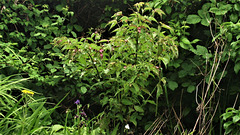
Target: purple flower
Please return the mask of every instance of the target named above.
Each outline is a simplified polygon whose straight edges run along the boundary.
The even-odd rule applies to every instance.
[[[74,103],[77,105],[79,105],[80,104],[80,100],[76,100]]]
[[[101,53],[105,50],[102,49],[100,49],[99,52]]]
[[[86,113],[84,111],[80,113],[82,116],[86,116]]]

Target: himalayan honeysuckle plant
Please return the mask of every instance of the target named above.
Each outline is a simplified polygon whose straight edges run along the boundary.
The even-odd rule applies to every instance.
[[[135,4],[135,9],[130,16],[124,16],[122,12],[118,12],[113,15],[112,19],[107,25],[114,34],[114,36],[109,39],[101,39],[101,33],[96,32],[92,33],[90,37],[80,39],[80,40],[63,37],[55,39],[53,43],[54,49],[58,49],[61,50],[63,55],[53,55],[65,62],[64,66],[64,70],[67,73],[75,73],[73,74],[65,74],[71,78],[77,78],[79,82],[78,84],[80,88],[79,91],[80,93],[90,97],[87,101],[91,103],[92,101],[97,106],[101,106],[103,112],[102,117],[99,123],[102,128],[109,129],[108,125],[113,125],[109,128],[116,128],[113,131],[123,132],[128,130],[124,129],[125,125],[131,124],[130,126],[130,130],[144,122],[149,122],[148,117],[154,115],[158,115],[158,109],[159,105],[158,101],[161,94],[165,93],[167,101],[168,102],[166,87],[166,79],[164,76],[162,71],[172,59],[178,56],[177,41],[176,43],[175,38],[164,33],[173,30],[164,23],[156,21],[165,14],[160,8],[152,8],[147,4],[143,2],[139,3]],[[85,101],[83,95],[81,100]],[[152,108],[150,111],[146,109]]]

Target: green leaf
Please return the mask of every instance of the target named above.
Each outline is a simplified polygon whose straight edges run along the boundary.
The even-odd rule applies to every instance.
[[[110,30],[117,24],[117,20],[113,20],[109,22],[106,26],[110,25],[111,24],[110,28],[108,29]]]
[[[170,58],[167,54],[165,57],[159,57],[159,59],[163,62],[166,67],[168,66],[166,65],[170,62]]]
[[[106,105],[108,103],[109,99],[106,95],[100,102],[101,102],[102,106]]]
[[[134,109],[138,112],[143,112],[145,111],[141,108],[143,107],[137,106],[135,104]]]
[[[223,114],[222,115],[222,119],[224,120],[226,120],[234,115],[233,114],[232,112],[228,112]]]
[[[175,90],[178,86],[178,83],[174,81],[168,81],[168,86],[171,90]]]
[[[234,4],[234,8],[236,11],[240,11],[240,6],[237,2],[237,4]]]
[[[140,90],[139,86],[135,83],[131,84],[133,85],[136,91],[137,92],[141,91]]]
[[[191,44],[191,42],[185,37],[184,37],[181,39],[181,43],[182,41],[183,43],[189,45],[187,44]]]
[[[186,20],[187,23],[190,24],[196,24],[200,22],[201,20],[201,18],[197,15],[188,15],[187,19]]]
[[[84,95],[87,91],[87,88],[85,87],[81,87],[81,91]]]
[[[197,47],[197,49],[195,53],[195,54],[200,55],[206,55],[208,53],[208,49],[207,51],[206,47],[198,45],[197,45],[196,49]]]
[[[55,125],[53,125],[52,128],[51,134],[56,132],[59,131],[59,130],[64,128],[64,126],[57,124]]]
[[[226,129],[234,122],[231,121],[227,121],[229,122],[224,123],[224,129]]]
[[[83,28],[81,26],[74,24],[76,25],[73,25],[75,29],[79,32],[83,31]]]
[[[221,5],[219,8],[215,7],[210,8],[209,12],[211,12],[217,15],[225,15],[228,11],[232,9],[232,6],[229,4],[225,5]]]
[[[48,49],[52,48],[52,45],[50,44],[46,45],[44,45],[44,49]]]
[[[239,72],[240,68],[240,62],[236,63],[235,62],[234,70],[236,74]]]
[[[231,14],[230,16],[230,20],[234,23],[236,23],[238,20],[238,14]]]
[[[191,85],[189,87],[188,85],[187,91],[188,93],[192,93],[195,89],[195,86]]]
[[[182,37],[181,39],[180,46],[184,49],[188,49],[186,50],[191,49],[193,48],[190,41],[185,37]]]
[[[77,34],[73,31],[71,31],[71,33],[73,36],[73,37],[77,38]]]
[[[133,104],[130,100],[126,99],[122,99],[122,101],[121,102],[125,105],[133,105]]]
[[[233,118],[233,123],[237,123],[240,119],[240,116],[238,114],[234,116],[233,116],[232,120]]]
[[[132,122],[136,127],[137,125],[137,120],[136,122],[137,116],[138,114],[136,112],[132,114],[130,118],[130,122]]]
[[[165,8],[167,14],[170,14],[172,12],[172,8],[170,6],[166,6],[166,10]]]
[[[149,93],[148,89],[144,88],[141,88],[141,90],[150,96],[152,96],[150,92]]]
[[[163,95],[163,92],[162,87],[160,83],[158,83],[157,86],[157,91],[156,98],[158,99],[159,98],[162,93]]]
[[[117,135],[118,131],[118,128],[120,123],[119,122],[115,128],[114,126],[113,132],[112,130],[111,135]]]
[[[56,8],[57,11],[59,12],[63,10],[63,5],[57,5]]]

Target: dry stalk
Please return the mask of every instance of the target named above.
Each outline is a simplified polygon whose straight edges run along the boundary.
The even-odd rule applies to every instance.
[[[212,32],[211,25],[210,26],[210,31],[213,38],[214,39],[215,51],[213,62],[210,72],[208,82],[205,87],[206,78],[203,79],[196,87],[196,103],[198,104],[197,111],[199,111],[199,114],[194,126],[193,131],[196,131],[197,125],[199,126],[198,133],[200,135],[202,135],[207,134],[207,130],[208,131],[216,112],[218,108],[219,102],[219,98],[217,103],[214,107],[214,110],[211,103],[212,102],[214,98],[216,92],[219,88],[219,86],[225,72],[227,66],[230,59],[230,54],[220,77],[217,83],[215,83],[214,79],[216,75],[218,69],[221,62],[222,57],[222,53],[224,49],[224,42],[222,39],[219,43],[217,40],[216,41]],[[201,84],[203,85],[202,90],[201,101],[199,104],[198,99],[198,89]],[[213,91],[211,92],[210,93],[210,88],[213,87],[214,87]],[[205,73],[206,76],[207,74],[207,68],[206,68]],[[207,67],[208,63],[206,59],[206,67]]]

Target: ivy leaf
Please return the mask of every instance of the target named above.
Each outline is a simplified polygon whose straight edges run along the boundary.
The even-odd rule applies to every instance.
[[[195,86],[191,85],[189,87],[188,85],[187,91],[188,93],[192,93],[195,89]]]
[[[168,87],[172,90],[174,90],[178,87],[178,83],[174,81],[169,81],[168,83]]]
[[[200,22],[201,20],[201,18],[197,15],[188,15],[186,22],[189,24],[196,24]]]

